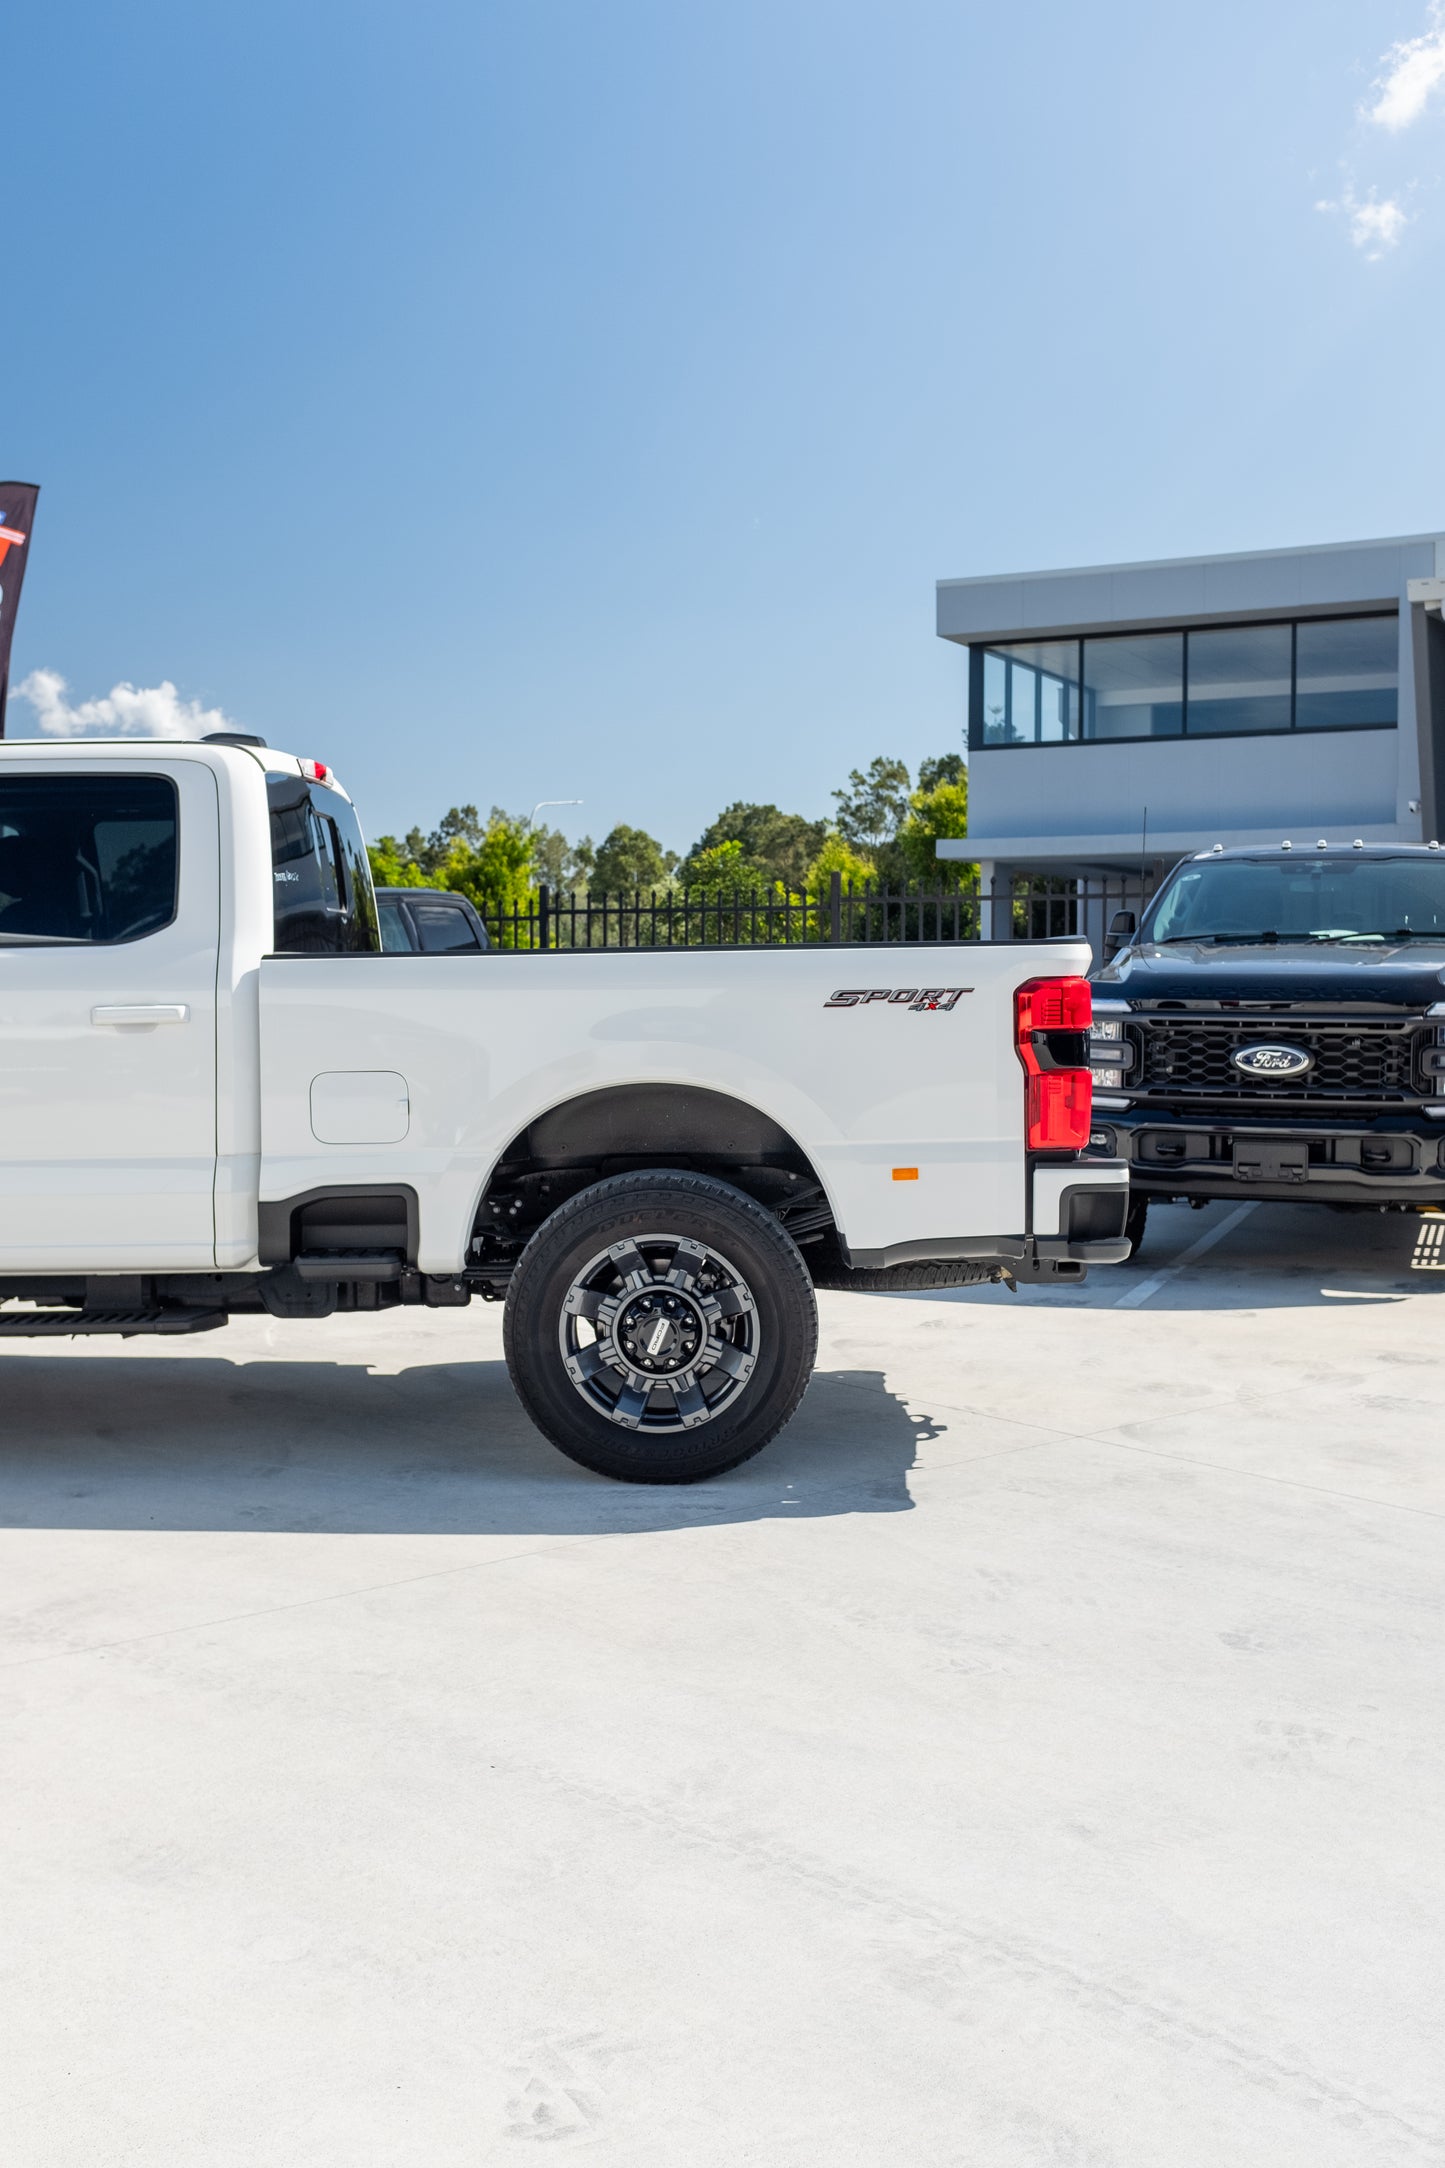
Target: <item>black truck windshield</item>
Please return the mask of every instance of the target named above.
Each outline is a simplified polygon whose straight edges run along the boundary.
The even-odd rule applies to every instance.
[[[1375,857],[1309,856],[1192,862],[1182,866],[1160,895],[1143,926],[1143,938],[1157,942],[1445,939],[1445,852],[1436,857]]]

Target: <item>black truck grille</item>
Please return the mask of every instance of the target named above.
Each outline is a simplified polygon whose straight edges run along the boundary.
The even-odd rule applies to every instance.
[[[1134,1016],[1127,1027],[1136,1044],[1136,1064],[1126,1081],[1130,1094],[1157,1099],[1215,1100],[1234,1107],[1353,1102],[1394,1105],[1429,1097],[1429,1087],[1417,1078],[1416,1040],[1423,1036],[1418,1023],[1308,1022],[1287,1016],[1240,1021],[1179,1015],[1144,1017]],[[1299,1078],[1247,1077],[1232,1065],[1231,1056],[1239,1048],[1263,1044],[1294,1047],[1312,1056],[1312,1066]]]

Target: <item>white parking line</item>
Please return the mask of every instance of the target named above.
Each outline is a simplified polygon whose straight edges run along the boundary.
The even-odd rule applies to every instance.
[[[1236,1208],[1214,1227],[1206,1232],[1177,1258],[1174,1263],[1149,1277],[1119,1298],[1113,1307],[1136,1307],[1145,1302],[1188,1266],[1218,1243],[1255,1209],[1255,1202],[1251,1201]]]

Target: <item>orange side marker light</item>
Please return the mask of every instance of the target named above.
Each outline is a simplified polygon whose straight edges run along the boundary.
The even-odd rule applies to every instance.
[[[919,1171],[917,1167],[894,1167],[892,1171],[892,1178],[895,1182],[900,1181],[915,1181],[919,1179]]]

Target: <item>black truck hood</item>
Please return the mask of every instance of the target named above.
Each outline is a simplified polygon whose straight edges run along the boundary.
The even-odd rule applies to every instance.
[[[1445,942],[1346,944],[1150,944],[1146,940],[1092,975],[1099,996],[1148,1003],[1166,1002],[1293,1005],[1385,1006],[1418,1011],[1445,999]]]

